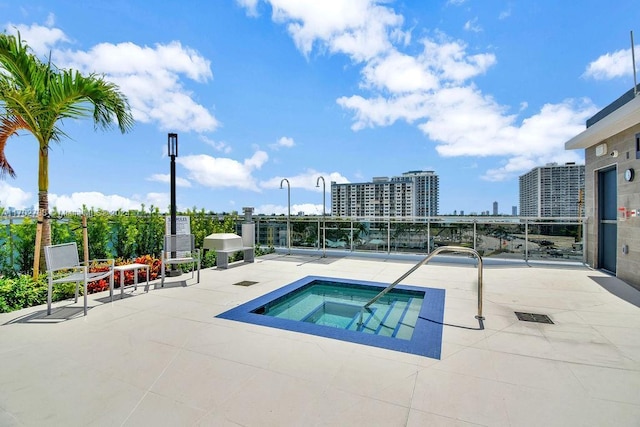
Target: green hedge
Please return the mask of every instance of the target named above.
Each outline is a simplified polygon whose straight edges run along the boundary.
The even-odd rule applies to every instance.
[[[86,216],[90,259],[103,258],[114,258],[133,259],[147,254],[159,259],[163,246],[163,240],[165,233],[165,214],[160,213],[159,209],[153,206],[146,208],[143,204],[140,210],[108,212],[104,210],[83,208],[81,212],[71,214],[59,212],[54,209],[51,213],[51,231],[52,245],[76,241],[81,255],[84,251],[84,245],[82,223],[82,215]],[[0,207],[0,219],[4,225],[0,229],[0,277],[17,277],[22,274],[32,274],[36,227],[36,219],[32,217],[15,218],[9,223],[8,218]],[[191,231],[198,246],[202,245],[205,236],[214,233],[233,233],[238,219],[237,213],[221,215],[194,209],[177,214],[189,216]],[[212,255],[207,255],[209,263]]]
[[[38,280],[34,281],[31,275],[21,275],[14,278],[4,277],[0,277],[0,313],[4,313],[42,304],[46,304],[47,294],[47,281],[46,276],[40,276]],[[58,301],[71,298],[75,293],[75,283],[62,283],[53,287],[52,301]]]
[[[118,211],[111,213],[106,211],[83,208],[83,213],[87,218],[87,228],[90,258],[116,258],[117,264],[130,262],[138,257],[147,256],[157,260],[162,249],[165,230],[165,215],[152,206],[147,211],[143,205],[140,211]],[[35,245],[36,219],[31,217],[25,217],[18,221],[6,222],[5,226],[0,227],[0,313],[8,312],[46,303],[47,293],[47,279],[45,274],[41,274],[36,282],[32,279],[33,255]],[[207,235],[214,233],[233,233],[238,219],[237,213],[219,215],[195,209],[179,214],[189,216],[191,231],[200,246]],[[65,215],[54,210],[51,214],[52,245],[74,241],[78,244],[79,252],[83,253],[82,219],[81,214]],[[73,297],[75,292],[75,283],[54,285],[52,300],[59,301]],[[214,267],[216,259],[214,251],[207,251],[202,260],[202,268]],[[271,252],[273,248],[262,250],[256,246],[256,256]],[[242,259],[241,251],[231,261]],[[0,219],[3,219],[3,211],[0,207]],[[184,269],[190,270],[185,264]]]

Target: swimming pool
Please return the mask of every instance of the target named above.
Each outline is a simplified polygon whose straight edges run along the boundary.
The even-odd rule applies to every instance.
[[[382,290],[388,284],[315,276],[309,276],[227,311],[215,317],[310,334],[440,359],[445,290],[441,289],[399,285],[366,310],[362,311],[362,306]]]

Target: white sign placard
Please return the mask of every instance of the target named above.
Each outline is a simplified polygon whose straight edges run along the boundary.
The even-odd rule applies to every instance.
[[[176,216],[176,235],[180,235],[191,234],[190,229],[190,216]],[[167,235],[171,234],[171,216],[165,216],[166,232]]]
[[[190,229],[190,216],[176,216],[176,235],[186,235],[191,234]],[[171,215],[165,216],[166,236],[171,234]],[[177,257],[186,257],[188,252],[183,251],[179,251],[175,253]]]

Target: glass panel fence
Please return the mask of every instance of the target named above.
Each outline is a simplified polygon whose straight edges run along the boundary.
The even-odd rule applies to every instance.
[[[486,217],[438,217],[409,220],[370,218],[343,218],[327,217],[325,222],[319,217],[294,217],[290,218],[291,238],[291,249],[323,249],[323,233],[326,250],[426,254],[441,246],[461,246],[475,249],[484,257],[530,260],[560,260],[583,261],[582,237],[583,225],[580,218],[544,219]],[[262,246],[287,248],[287,221],[285,216],[271,217],[257,217],[256,242]]]
[[[315,251],[323,250],[397,254],[403,253],[426,254],[441,246],[461,246],[476,249],[484,258],[584,262],[584,218],[568,218],[481,217],[464,217],[452,216],[409,218],[342,218],[327,216],[323,222],[323,216],[295,216],[288,219],[285,215],[273,216],[253,216],[255,224],[255,243],[265,248],[288,248]],[[159,214],[111,215],[109,218],[92,214],[89,223],[92,255],[114,253],[121,257],[131,257],[137,254],[159,254],[165,229],[165,218]],[[0,275],[18,271],[28,271],[32,268],[36,225],[36,217],[13,217],[0,214]],[[80,216],[56,218],[55,214],[52,218],[52,242],[57,243],[75,240],[82,242]],[[204,235],[197,219],[192,220],[191,228],[201,242]],[[224,218],[219,215],[205,215],[208,219],[222,223]],[[236,232],[240,234],[242,220],[238,218]],[[131,238],[133,228],[136,236],[135,243]]]
[[[528,232],[528,259],[560,260],[583,261],[582,227],[581,224],[561,223],[547,222],[530,224]]]
[[[388,252],[389,232],[388,222],[362,221],[353,222],[354,250],[358,251],[381,252]]]
[[[478,223],[476,226],[476,250],[484,257],[490,257],[514,259],[524,259],[526,245],[525,240],[525,224],[486,224]]]

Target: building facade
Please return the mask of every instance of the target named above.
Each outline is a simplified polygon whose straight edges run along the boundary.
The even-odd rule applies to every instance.
[[[544,166],[534,168],[529,172],[519,177],[519,199],[521,216],[538,217],[581,217],[581,198],[585,188],[585,166],[572,163],[561,165],[551,163]]]
[[[371,182],[338,184],[331,181],[331,212],[333,216],[368,217],[376,216],[383,217],[409,217],[437,215],[439,206],[439,177],[432,171],[410,171],[398,176],[390,178],[386,177],[374,177]]]
[[[585,251],[588,265],[607,271],[640,290],[640,85],[634,90],[633,88],[588,120],[586,130],[565,143],[565,149],[584,149],[586,167],[585,212],[587,219],[585,238]]]

